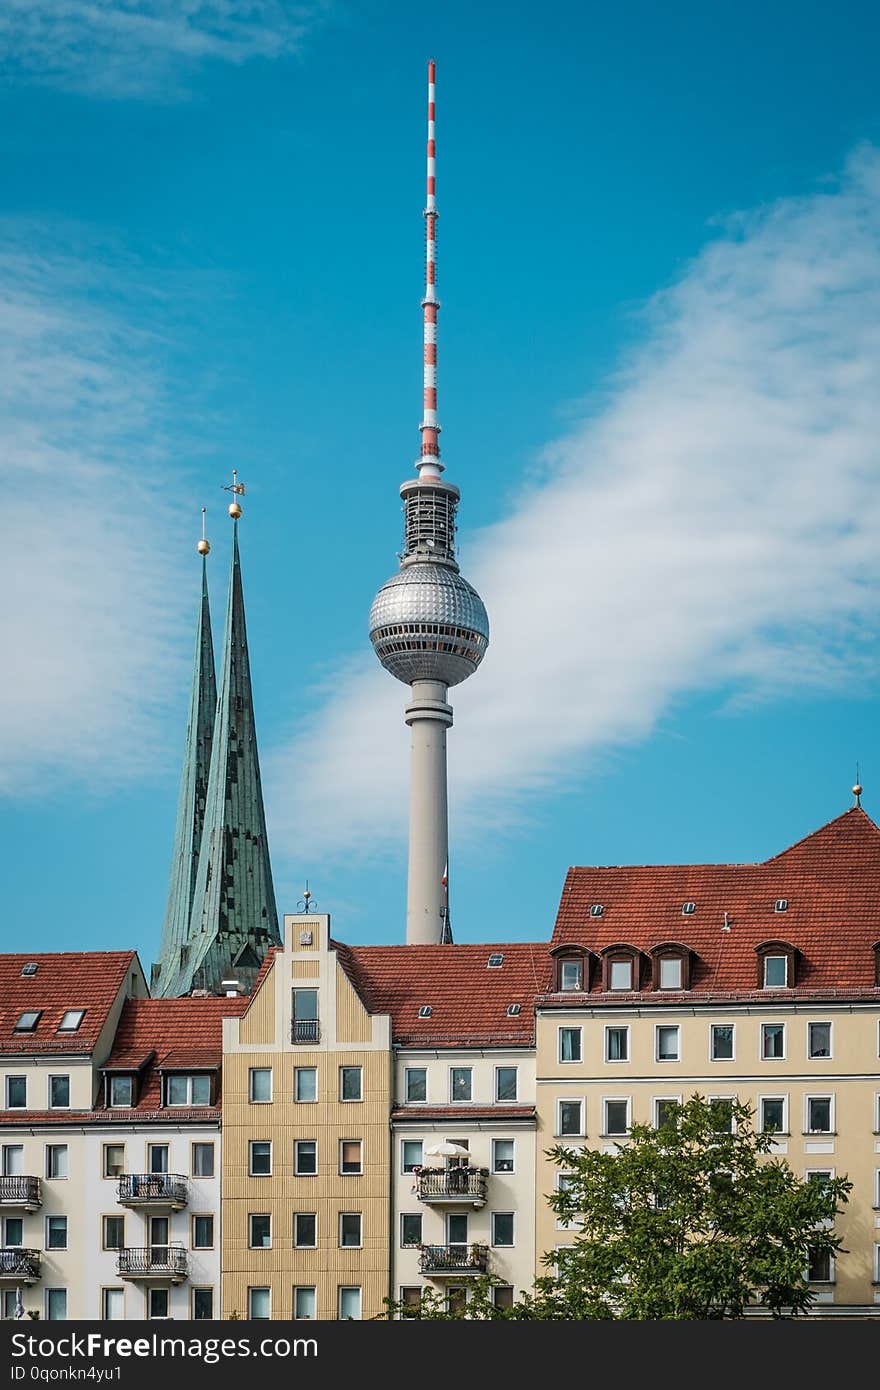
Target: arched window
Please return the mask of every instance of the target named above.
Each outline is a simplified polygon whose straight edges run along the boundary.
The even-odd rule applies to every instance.
[[[795,987],[798,952],[797,948],[786,942],[776,940],[763,942],[756,946],[757,970],[757,985],[759,989],[790,989]]]
[[[588,991],[590,987],[590,952],[576,944],[564,944],[553,949],[551,954],[554,958],[554,991],[567,993]]]
[[[656,990],[669,991],[689,990],[691,986],[691,966],[693,953],[689,947],[677,942],[667,942],[656,945],[649,953],[652,969],[652,988]]]
[[[627,943],[618,943],[605,948],[602,953],[603,967],[603,990],[611,992],[637,991],[641,988],[640,973],[641,951]]]

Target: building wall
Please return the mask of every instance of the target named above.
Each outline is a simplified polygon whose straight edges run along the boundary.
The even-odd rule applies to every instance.
[[[685,1100],[695,1092],[708,1097],[735,1097],[759,1110],[761,1098],[785,1098],[787,1123],[772,1147],[799,1175],[817,1169],[848,1177],[855,1185],[837,1227],[848,1253],[837,1259],[833,1284],[815,1286],[819,1302],[862,1306],[880,1302],[876,1247],[880,1242],[880,1076],[878,1072],[878,1006],[789,1002],[743,1005],[630,1008],[619,1006],[543,1010],[538,1014],[537,1043],[538,1150],[536,1209],[536,1256],[573,1240],[573,1233],[559,1230],[546,1198],[555,1186],[557,1169],[543,1154],[553,1143],[614,1150],[617,1139],[602,1132],[605,1099],[629,1100],[631,1122],[655,1123],[655,1102],[662,1097]],[[582,1139],[558,1137],[558,1101],[583,1100],[586,1132]],[[807,1133],[807,1097],[833,1097],[832,1134]],[[605,1061],[605,1031],[607,1026],[629,1026],[629,1062]],[[807,1055],[809,1022],[831,1022],[832,1056],[817,1059]],[[734,1059],[710,1060],[711,1027],[715,1025],[734,1025]],[[679,1026],[679,1061],[658,1061],[656,1028]],[[560,1061],[559,1028],[582,1028],[582,1061]],[[784,1024],[784,1056],[767,1059],[762,1055],[762,1024]]]
[[[243,1018],[224,1021],[223,1179],[222,1266],[224,1316],[248,1317],[250,1288],[270,1288],[272,1318],[292,1318],[294,1287],[316,1288],[316,1316],[324,1321],[338,1317],[339,1287],[361,1288],[361,1316],[368,1319],[383,1311],[389,1288],[389,1116],[391,1096],[390,1019],[368,1015],[345,975],[330,944],[328,915],[286,916],[283,948],[275,953]],[[296,1043],[291,1038],[292,990],[298,987],[318,989],[320,1036],[318,1042]],[[295,1212],[317,1214],[317,1249],[294,1249],[293,1228]],[[317,1141],[318,1173],[299,1177],[293,1172],[296,1140]],[[339,1100],[341,1067],[362,1067],[362,1101]],[[249,1074],[254,1067],[272,1069],[272,1101],[249,1100]],[[362,1246],[342,1249],[339,1242],[340,1214],[361,1214]],[[271,1248],[249,1248],[249,1215],[268,1214],[271,1218]],[[271,1176],[254,1176],[249,1171],[250,1141],[271,1142]],[[295,1069],[317,1068],[317,1102],[295,1101]],[[340,1173],[341,1141],[362,1141],[362,1174]]]

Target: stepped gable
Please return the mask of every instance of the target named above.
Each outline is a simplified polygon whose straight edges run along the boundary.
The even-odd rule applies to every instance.
[[[523,1046],[532,1044],[534,1037],[533,1000],[549,986],[551,964],[545,943],[432,944],[387,946],[347,946],[332,942],[342,966],[370,1012],[391,1014],[393,1039],[398,1044],[442,1046],[481,1044]],[[500,966],[487,966],[490,955],[504,956]],[[506,1011],[511,1004],[520,1004],[520,1014],[510,1017]],[[419,1018],[420,1007],[431,1006],[431,1017]]]
[[[566,877],[552,939],[553,948],[572,943],[597,953],[614,944],[627,944],[645,952],[662,943],[680,942],[695,952],[690,995],[757,992],[756,946],[769,941],[787,942],[799,952],[795,990],[773,993],[878,996],[874,945],[880,941],[880,829],[860,807],[854,807],[771,859],[755,864],[661,865],[571,867]],[[601,971],[594,969],[591,995],[601,994]],[[685,901],[696,904],[692,916],[681,912]],[[592,904],[602,904],[602,916],[591,916]],[[777,899],[788,903],[786,911],[775,911]],[[730,931],[721,930],[727,912]]]
[[[46,953],[32,952],[0,955],[0,1052],[11,1054],[59,1053],[88,1054],[94,1049],[128,973],[133,967],[139,982],[141,974],[135,951],[112,952]],[[58,1033],[58,1029],[66,1010],[84,1009],[83,1020],[75,1031]],[[40,1010],[41,1014],[34,1031],[15,1032],[15,1023],[26,1010]],[[36,973],[22,974],[24,967],[36,964]]]

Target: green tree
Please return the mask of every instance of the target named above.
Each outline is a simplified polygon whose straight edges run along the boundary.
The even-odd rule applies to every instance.
[[[843,1250],[833,1226],[853,1185],[844,1177],[821,1182],[800,1179],[784,1160],[769,1156],[773,1135],[754,1130],[752,1109],[736,1102],[710,1102],[696,1094],[684,1104],[671,1103],[661,1128],[633,1124],[628,1140],[607,1153],[556,1146],[546,1155],[568,1176],[563,1189],[547,1197],[552,1210],[576,1232],[572,1245],[542,1257],[548,1271],[509,1309],[494,1308],[491,1276],[474,1282],[466,1310],[448,1310],[444,1296],[427,1289],[417,1316],[432,1319],[475,1319],[562,1320],[613,1319],[647,1320],[740,1318],[748,1305],[761,1305],[774,1317],[796,1317],[808,1311],[814,1298],[807,1274],[811,1263]],[[414,1316],[404,1305],[387,1300],[386,1317]]]

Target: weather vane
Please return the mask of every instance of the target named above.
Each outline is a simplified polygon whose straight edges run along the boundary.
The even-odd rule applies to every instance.
[[[201,538],[197,544],[197,550],[200,555],[207,556],[210,551],[210,543],[206,537],[206,507],[201,508],[202,516],[202,533]]]
[[[224,490],[229,491],[233,493],[233,499],[228,508],[230,517],[236,521],[242,516],[242,509],[237,499],[237,497],[245,494],[245,484],[237,481],[237,471],[233,469],[232,477],[233,481],[231,485],[225,485]]]
[[[306,884],[303,896],[297,903],[297,911],[302,914],[308,914],[317,907],[317,902],[312,902],[312,895],[309,889],[308,880],[306,880]]]

